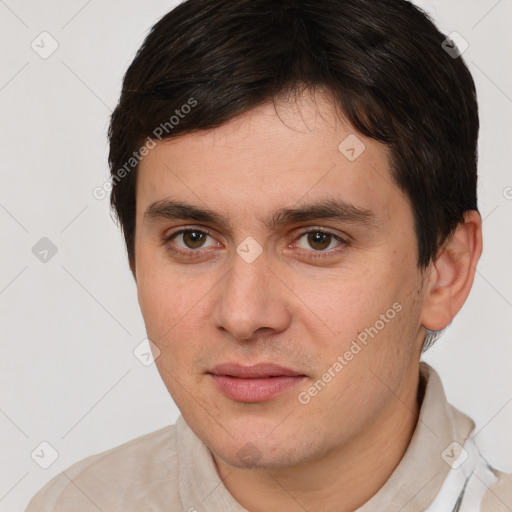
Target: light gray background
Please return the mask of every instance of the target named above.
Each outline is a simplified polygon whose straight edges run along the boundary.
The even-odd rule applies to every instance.
[[[0,0],[0,47],[3,51],[0,72],[1,154],[0,220],[2,237],[0,275],[1,340],[0,382],[0,511],[22,511],[34,492],[53,476],[76,461],[173,422],[179,414],[153,366],[146,367],[133,356],[133,349],[146,337],[120,233],[110,218],[108,200],[95,200],[92,190],[108,178],[106,130],[110,113],[118,98],[122,77],[150,26],[177,3],[168,1]],[[484,222],[485,248],[472,293],[458,319],[425,358],[440,372],[450,401],[475,419],[480,449],[493,465],[512,472],[512,349],[510,341],[512,326],[512,177],[510,170],[512,147],[512,69],[510,59],[512,44],[512,2],[508,0],[442,0],[423,3],[446,34],[456,30],[470,43],[464,55],[477,83],[481,114],[480,165],[480,207]],[[30,456],[43,440],[51,444],[60,455],[48,469],[42,469]],[[46,264],[35,257],[31,248],[43,237],[48,237],[59,250]],[[48,50],[51,41],[38,34],[47,30],[60,46],[45,60],[31,48],[32,41]],[[52,455],[44,445],[38,452],[40,462]]]

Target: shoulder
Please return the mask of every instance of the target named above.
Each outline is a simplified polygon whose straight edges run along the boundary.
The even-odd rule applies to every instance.
[[[484,495],[482,501],[481,512],[510,512],[512,509],[512,475],[500,471],[494,470],[497,480],[494,484],[490,486]]]
[[[109,450],[84,459],[73,465],[52,479],[32,499],[25,512],[85,512],[103,510],[121,510],[127,512],[159,509],[158,503],[172,503],[179,499],[178,492],[178,468],[175,437],[175,424],[140,437]]]

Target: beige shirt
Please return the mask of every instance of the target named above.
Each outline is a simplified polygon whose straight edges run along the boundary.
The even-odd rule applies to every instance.
[[[123,445],[80,461],[57,476],[35,495],[25,512],[143,512],[147,511],[176,512],[247,512],[231,495],[221,481],[209,450],[192,431],[181,416],[176,424],[133,440]],[[365,504],[354,512],[423,512],[433,503],[451,474],[460,470],[452,468],[451,460],[455,455],[453,447],[464,444],[474,427],[474,422],[447,402],[439,376],[430,366],[421,363],[421,381],[424,392],[418,423],[406,453],[384,486]],[[484,487],[478,500],[481,512],[512,512],[512,476],[491,469],[492,485]],[[455,512],[460,509],[451,506],[442,512]],[[470,511],[478,508],[465,507]]]

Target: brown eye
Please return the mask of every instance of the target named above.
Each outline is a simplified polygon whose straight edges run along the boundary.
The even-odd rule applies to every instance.
[[[171,239],[179,248],[184,249],[198,249],[204,247],[207,240],[210,236],[205,232],[197,230],[184,230],[174,234]],[[214,245],[211,242],[209,246]]]
[[[301,249],[309,250],[311,252],[327,252],[328,249],[333,249],[344,244],[344,240],[340,237],[328,232],[316,230],[303,233],[298,239],[297,244]]]
[[[310,246],[311,247],[316,250],[323,250],[329,247],[332,239],[332,235],[326,233],[318,232],[312,232],[308,233],[307,240]]]
[[[203,233],[195,231],[190,231],[183,234],[183,240],[186,246],[190,248],[198,248],[202,246],[206,237],[207,236]]]

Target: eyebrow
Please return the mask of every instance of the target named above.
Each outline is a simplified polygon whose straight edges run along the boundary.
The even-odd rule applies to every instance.
[[[370,210],[354,206],[353,204],[337,199],[326,199],[295,208],[280,208],[263,221],[266,227],[273,229],[283,225],[311,221],[319,219],[326,219],[364,226],[371,226],[376,224],[376,215]],[[152,203],[144,213],[144,218],[149,221],[168,220],[185,220],[218,225],[224,228],[231,229],[230,220],[207,208],[200,207],[180,201],[166,199]]]

